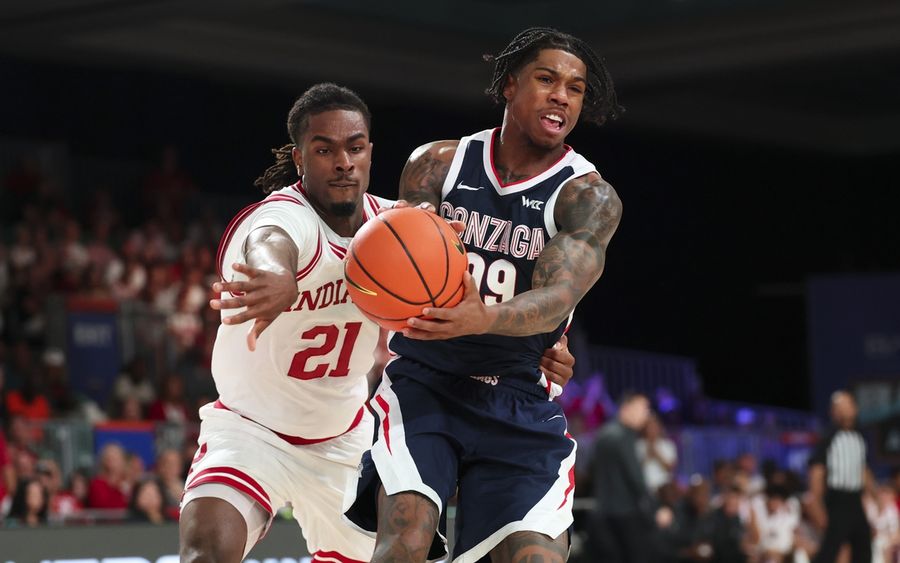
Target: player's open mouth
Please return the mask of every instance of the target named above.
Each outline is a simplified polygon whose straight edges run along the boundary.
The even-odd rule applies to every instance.
[[[540,116],[540,120],[544,128],[553,132],[558,132],[562,130],[565,124],[565,118],[561,115],[557,113],[546,113]]]

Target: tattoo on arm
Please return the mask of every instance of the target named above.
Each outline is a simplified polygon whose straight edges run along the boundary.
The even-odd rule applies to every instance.
[[[520,336],[552,331],[568,316],[580,300],[599,278],[604,268],[606,248],[620,221],[622,205],[614,189],[594,173],[573,180],[564,186],[556,203],[555,218],[560,227],[559,231],[544,248],[535,265],[532,282],[532,290],[523,293],[504,303],[497,306],[497,316],[488,333]]]
[[[400,183],[399,197],[414,205],[425,202],[430,203],[436,207],[440,205],[442,188],[455,152],[456,141],[441,141],[418,148],[411,156],[401,174]]]
[[[516,532],[507,537],[490,552],[492,561],[507,563],[564,563],[568,557],[568,533],[564,532],[558,538],[554,539],[537,532]]]

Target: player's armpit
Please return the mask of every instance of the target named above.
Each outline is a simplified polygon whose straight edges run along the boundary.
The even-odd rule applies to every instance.
[[[437,141],[418,147],[410,156],[401,174],[399,189],[399,198],[413,205],[417,205],[421,203],[429,203],[436,208],[440,204],[442,188],[447,175],[458,145],[458,141]]]
[[[554,216],[560,230],[547,244],[536,261],[532,282],[533,289],[522,293],[508,301],[489,308],[495,317],[488,329],[487,333],[520,336],[552,331],[562,323],[585,294],[599,278],[604,268],[606,249],[619,223],[622,212],[622,203],[614,189],[595,172],[569,181],[562,189],[556,204]]]

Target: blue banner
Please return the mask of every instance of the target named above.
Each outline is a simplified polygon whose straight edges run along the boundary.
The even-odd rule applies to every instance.
[[[83,394],[98,402],[101,407],[105,407],[115,379],[120,369],[120,358],[118,338],[117,317],[116,312],[100,312],[70,311],[67,321],[67,361],[71,385],[76,392]]]
[[[817,413],[827,415],[831,393],[839,389],[852,389],[860,404],[860,420],[864,423],[883,420],[900,409],[900,275],[856,276],[817,277],[810,280],[807,296],[813,403]]]

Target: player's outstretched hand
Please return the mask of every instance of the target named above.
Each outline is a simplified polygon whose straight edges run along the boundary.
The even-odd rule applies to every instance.
[[[247,336],[248,349],[254,351],[258,337],[274,320],[282,312],[293,304],[296,300],[298,292],[295,276],[289,272],[278,273],[254,268],[237,262],[233,266],[234,271],[244,273],[249,279],[245,281],[219,282],[213,283],[213,290],[219,293],[230,292],[234,297],[227,299],[210,299],[210,307],[216,310],[232,309],[246,307],[246,310],[223,319],[223,324],[237,325],[252,319],[255,320]]]
[[[379,214],[390,209],[394,209],[411,207],[410,203],[405,200],[397,200],[392,207],[380,207],[375,214]],[[465,229],[465,223],[457,220],[447,220],[448,223],[456,232],[461,234]],[[426,202],[422,202],[415,206],[416,207],[437,214],[435,206],[433,204]]]
[[[457,305],[451,308],[423,308],[423,315],[431,319],[417,318],[411,318],[407,320],[408,327],[403,329],[402,333],[408,337],[421,340],[441,340],[466,335],[486,333],[492,321],[487,307],[482,301],[473,278],[469,272],[465,272],[463,280],[465,291],[463,298]]]
[[[573,376],[574,370],[575,359],[569,350],[567,344],[567,336],[563,335],[558,342],[544,352],[540,364],[540,368],[550,381],[564,387]]]

